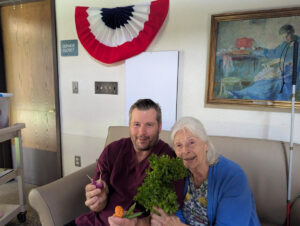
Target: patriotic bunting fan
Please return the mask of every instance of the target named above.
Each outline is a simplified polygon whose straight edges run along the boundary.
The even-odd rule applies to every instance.
[[[154,38],[164,21],[168,11],[169,5],[169,0],[157,0],[147,3],[121,7],[111,8],[81,7],[76,7],[75,12],[75,20],[77,32],[80,41],[83,46],[88,52],[92,56],[98,60],[105,63],[112,63],[123,60],[136,55],[145,50]]]

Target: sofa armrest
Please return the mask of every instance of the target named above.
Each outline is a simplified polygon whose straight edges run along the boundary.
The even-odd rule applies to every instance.
[[[299,215],[300,211],[300,195],[299,195],[294,202],[291,208],[290,223],[291,226],[298,225],[300,225],[300,213]]]
[[[32,207],[36,210],[39,216],[41,222],[43,226],[60,226],[65,224],[73,220],[78,216],[90,210],[84,205],[85,199],[85,185],[90,182],[86,175],[92,176],[96,167],[96,163],[95,163],[80,170],[53,182],[48,184],[31,190],[29,194],[29,202]]]

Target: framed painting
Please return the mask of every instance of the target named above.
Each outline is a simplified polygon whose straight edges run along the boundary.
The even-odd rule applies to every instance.
[[[300,48],[293,47],[296,42],[300,43],[300,8],[296,8],[269,10],[211,15],[210,51],[206,101],[207,104],[229,104],[253,106],[261,106],[281,108],[291,108],[292,86],[292,72],[296,73],[296,81],[295,108],[300,109],[300,81],[299,77],[300,71]]]

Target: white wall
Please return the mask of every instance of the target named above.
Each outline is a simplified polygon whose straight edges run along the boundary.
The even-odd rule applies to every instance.
[[[254,0],[250,1],[246,0],[170,0],[170,7],[168,16],[162,28],[146,51],[153,51],[176,50],[180,51],[178,90],[178,117],[185,116],[193,116],[199,118],[205,125],[209,134],[218,135],[260,138],[289,141],[290,127],[290,113],[286,111],[242,109],[230,108],[225,109],[205,107],[205,91],[208,62],[208,55],[210,24],[210,18],[211,14],[253,10],[281,8],[300,6],[297,0]],[[64,176],[80,168],[74,167],[74,155],[80,155],[82,159],[82,166],[88,165],[98,157],[102,150],[109,125],[125,125],[125,77],[125,61],[111,65],[102,64],[91,57],[79,43],[79,57],[59,57],[59,74],[62,128],[62,151]],[[129,0],[116,1],[106,0],[56,0],[58,43],[60,45],[60,40],[77,39],[74,17],[75,6],[86,6],[109,7],[139,3],[145,1]],[[94,81],[117,81],[119,85],[119,95],[94,95]],[[294,141],[300,144],[300,117],[298,112],[295,117],[295,130]],[[79,81],[79,94],[71,94],[72,81]]]

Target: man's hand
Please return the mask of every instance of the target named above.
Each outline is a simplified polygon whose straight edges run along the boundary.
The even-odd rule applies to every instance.
[[[150,226],[150,222],[149,217],[139,218],[135,218],[131,219],[123,218],[112,216],[107,218],[110,225],[111,226]]]
[[[110,216],[112,217],[108,217],[108,221],[110,225],[111,226],[137,226],[137,218],[130,219],[117,217],[115,216]]]
[[[96,186],[92,184],[90,184],[86,185],[85,190],[86,199],[85,204],[91,211],[98,212],[105,208],[107,201],[108,189],[107,184],[103,181],[101,181],[102,184],[103,182],[103,187],[102,189],[96,188]],[[100,181],[99,179],[97,182],[101,182]]]
[[[173,215],[170,216],[165,213],[162,209],[154,207],[154,209],[161,215],[159,216],[156,214],[152,213],[151,216],[151,226],[181,226],[186,225],[182,223],[179,218]]]

